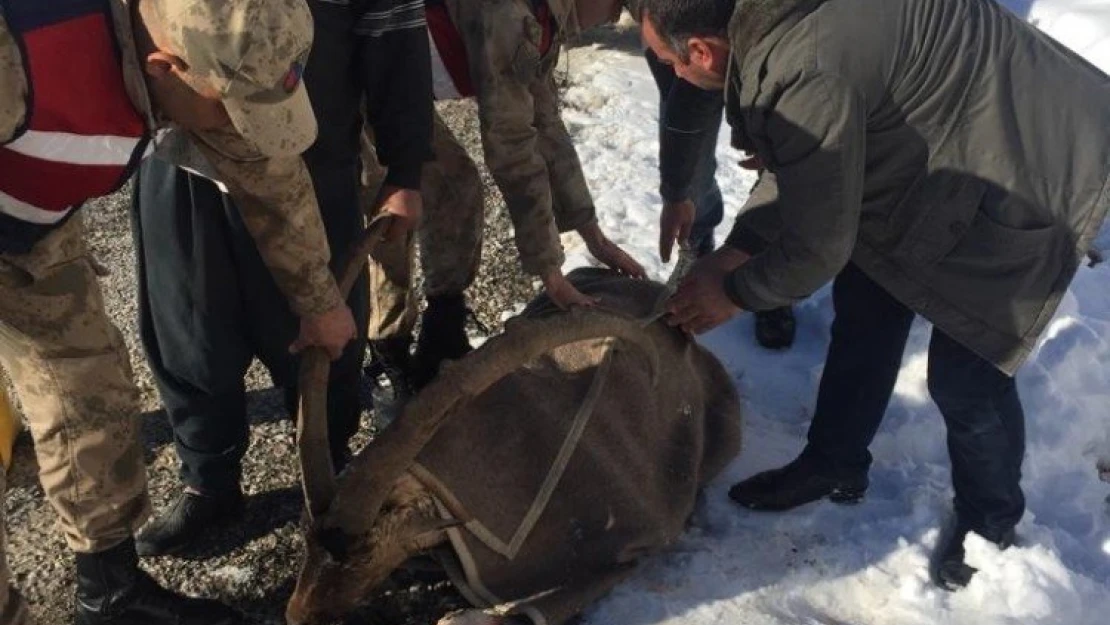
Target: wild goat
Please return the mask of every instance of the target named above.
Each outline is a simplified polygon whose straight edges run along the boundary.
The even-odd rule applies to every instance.
[[[409,402],[401,415],[362,450],[338,479],[331,473],[323,414],[327,362],[317,354],[303,363],[300,444],[306,502],[306,557],[286,614],[290,625],[325,624],[350,612],[409,557],[433,551],[467,601],[488,612],[467,611],[452,622],[483,625],[515,621],[559,625],[605,594],[634,568],[640,558],[677,540],[693,510],[698,490],[728,464],[740,447],[740,415],[734,386],[718,361],[688,337],[659,320],[658,309],[667,292],[662,285],[619,277],[600,270],[578,270],[569,276],[580,290],[601,300],[599,308],[562,312],[542,296],[507,326],[505,332],[458,361],[447,364],[434,381]]]

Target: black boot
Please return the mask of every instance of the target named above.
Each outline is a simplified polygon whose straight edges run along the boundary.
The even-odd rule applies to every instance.
[[[244,625],[248,622],[232,609],[216,601],[186,597],[163,588],[138,567],[138,559],[133,540],[128,540],[114,548],[98,553],[76,555],[77,588],[76,592],[75,625]]]
[[[388,381],[396,400],[405,401],[413,394],[412,374],[413,362],[410,353],[411,338],[404,336],[378,340],[371,340],[369,344],[372,356],[372,363],[365,372],[376,381],[383,375]]]
[[[747,508],[772,511],[783,511],[827,497],[831,501],[844,504],[857,503],[862,499],[869,483],[866,476],[846,479],[835,477],[811,456],[805,453],[784,467],[760,473],[733,486],[729,492],[729,498]]]
[[[411,339],[407,336],[369,341],[373,362],[365,371],[367,377],[373,383],[372,392],[375,420],[382,426],[386,425],[394,419],[414,392],[412,356],[410,354]],[[383,376],[388,383],[388,388],[380,381]]]
[[[170,507],[144,527],[136,539],[137,553],[145,557],[180,553],[186,551],[216,527],[224,526],[241,518],[244,507],[243,496],[239,490],[217,495],[198,494],[190,491],[184,491]]]
[[[422,316],[422,325],[414,359],[414,377],[417,389],[422,388],[435,376],[444,360],[460,358],[473,349],[466,334],[465,325],[469,312],[462,294],[453,294],[432,297],[428,298],[428,305]]]
[[[768,349],[784,349],[790,347],[794,342],[796,331],[796,321],[792,308],[788,306],[756,313],[756,322],[755,333],[757,341],[760,345]]]
[[[935,581],[937,585],[946,590],[953,591],[966,587],[978,569],[966,564],[964,542],[968,533],[975,532],[1004,551],[1015,543],[1015,533],[1012,528],[994,533],[976,530],[969,524],[957,517],[940,540],[937,553]]]

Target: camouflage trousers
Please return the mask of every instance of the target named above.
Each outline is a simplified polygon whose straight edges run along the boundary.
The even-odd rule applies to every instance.
[[[144,461],[139,438],[138,397],[123,339],[106,315],[94,263],[85,246],[80,218],[75,217],[41,241],[26,255],[0,255],[0,364],[10,375],[33,435],[41,485],[59,518],[59,525],[70,548],[80,552],[96,552],[111,548],[131,536],[149,512]],[[0,623],[29,623],[24,602],[9,589],[4,544],[0,540]]]
[[[484,220],[484,198],[482,182],[476,165],[437,113],[434,125],[434,150],[437,160],[425,164],[421,184],[424,207],[423,221],[415,237],[419,242],[425,296],[460,294],[473,283],[480,261]],[[370,260],[369,268],[370,288],[368,334],[370,341],[412,335],[418,308],[411,290],[414,259],[414,241],[411,237],[378,248]],[[385,173],[369,150],[364,150],[366,186],[371,189],[379,189]]]

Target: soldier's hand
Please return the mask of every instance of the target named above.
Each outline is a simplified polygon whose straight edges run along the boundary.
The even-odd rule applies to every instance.
[[[378,212],[395,216],[383,236],[385,241],[393,241],[399,237],[403,237],[417,228],[422,218],[423,206],[421,193],[415,190],[389,186],[384,186],[381,193]]]
[[[692,201],[688,200],[664,204],[660,217],[660,234],[659,245],[660,257],[665,264],[670,261],[672,250],[676,241],[681,245],[687,243],[696,215],[696,207]]]
[[[685,331],[692,334],[701,334],[722,324],[742,310],[728,296],[724,289],[724,281],[726,276],[747,260],[748,255],[734,248],[725,246],[695,263],[667,303],[667,323],[672,326],[679,326]]]
[[[301,318],[299,335],[289,348],[290,353],[298,353],[309,347],[320,347],[325,349],[333,361],[339,358],[347,344],[356,337],[357,329],[351,310],[347,305],[343,304],[319,315]]]
[[[596,259],[612,269],[630,277],[640,279],[646,277],[646,272],[642,265],[621,248],[610,240],[602,233],[598,224],[595,221],[577,230],[583,238],[589,251]]]
[[[555,269],[542,277],[545,290],[552,301],[563,310],[576,306],[592,306],[597,304],[598,300],[582,293],[565,277],[559,269]]]

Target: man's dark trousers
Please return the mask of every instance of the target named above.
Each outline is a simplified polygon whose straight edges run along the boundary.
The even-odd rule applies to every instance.
[[[255,356],[270,370],[274,385],[295,392],[297,359],[287,349],[299,331],[299,321],[280,292],[230,198],[209,181],[154,158],[146,160],[136,182],[133,230],[138,260],[139,307],[141,340],[173,430],[184,484],[209,494],[238,489],[242,459],[249,441],[243,376]],[[353,159],[342,167],[310,167],[331,249],[333,272],[361,231],[363,222],[356,195],[357,161]],[[360,413],[359,382],[366,335],[348,345],[341,359],[333,363],[328,395],[329,427],[333,458],[346,453],[348,439],[357,430]],[[362,278],[347,301],[356,317],[356,327],[366,328],[366,282]]]
[[[865,476],[873,458],[868,450],[891,398],[914,314],[854,265],[850,263],[833,282],[833,300],[836,315],[806,452],[831,474],[851,479]],[[1024,415],[1014,380],[934,327],[928,353],[928,389],[945,420],[955,496],[955,510],[962,522],[989,539],[996,539],[1016,525],[1024,512],[1024,497],[1019,483],[1024,452]]]

